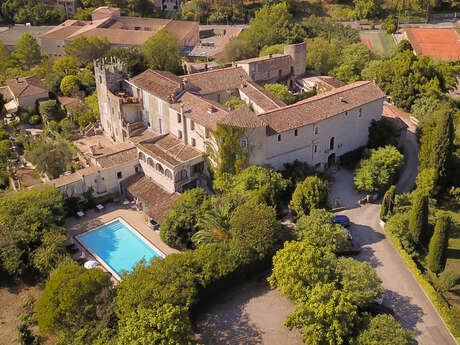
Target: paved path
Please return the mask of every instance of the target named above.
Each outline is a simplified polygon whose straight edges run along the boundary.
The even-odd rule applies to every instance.
[[[398,320],[406,327],[414,331],[419,345],[458,345],[443,322],[443,321],[417,281],[408,268],[397,250],[386,236],[379,222],[380,204],[370,204],[360,207],[356,201],[362,196],[351,188],[353,177],[351,171],[339,170],[336,174],[336,181],[331,188],[331,200],[338,197],[348,209],[338,213],[347,215],[353,223],[351,227],[354,242],[362,247],[362,252],[355,258],[370,262],[382,280],[385,289],[384,304],[392,307]],[[405,140],[406,163],[405,168],[396,187],[399,193],[409,192],[413,187],[417,173],[418,161],[418,147],[414,133],[409,130]]]

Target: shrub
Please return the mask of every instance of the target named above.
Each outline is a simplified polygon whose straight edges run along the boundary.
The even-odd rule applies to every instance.
[[[447,269],[442,272],[439,276],[439,287],[441,291],[447,291],[454,287],[456,284],[460,279],[460,273]]]
[[[400,323],[395,320],[393,316],[389,315],[377,315],[371,319],[367,327],[359,335],[355,344],[360,345],[410,345],[414,343],[414,337],[412,333],[402,327]]]
[[[427,259],[427,266],[432,272],[439,273],[442,269],[444,258],[446,248],[449,234],[450,220],[448,216],[442,213],[437,219],[433,235],[430,241],[428,254]]]
[[[177,199],[171,209],[166,214],[160,229],[160,234],[163,241],[172,247],[180,249],[192,248],[193,244],[191,238],[199,229],[197,225],[199,219],[210,207],[210,201],[205,191],[199,187],[185,192]]]
[[[392,185],[385,194],[382,200],[381,210],[380,215],[380,219],[384,220],[389,215],[392,213],[395,200],[395,194],[396,186]]]
[[[368,148],[374,148],[383,147],[388,145],[397,146],[399,142],[400,133],[401,131],[394,122],[386,118],[382,118],[382,119],[378,121],[372,120],[369,128],[368,143]]]
[[[40,116],[36,115],[32,115],[29,119],[29,124],[34,125],[38,124],[42,121],[41,120]]]
[[[371,150],[369,158],[361,160],[360,167],[355,172],[354,181],[356,188],[361,191],[366,192],[370,194],[374,193],[378,193],[387,188],[394,179],[399,171],[402,167],[404,162],[404,157],[394,146],[387,146],[385,147]]]
[[[68,75],[64,77],[61,79],[60,89],[63,95],[68,96],[69,96],[79,90],[80,81],[78,77],[74,75]]]
[[[303,182],[298,184],[292,197],[289,207],[297,219],[305,215],[309,215],[311,210],[315,208],[329,208],[329,190],[328,188],[321,179],[315,176],[308,176]]]

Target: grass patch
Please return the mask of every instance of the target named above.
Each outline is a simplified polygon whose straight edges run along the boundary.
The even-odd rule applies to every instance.
[[[360,38],[363,40],[368,40],[372,46],[371,50],[375,53],[382,56],[390,54],[393,50],[395,46],[394,40],[390,34],[378,32],[372,32],[360,31]]]

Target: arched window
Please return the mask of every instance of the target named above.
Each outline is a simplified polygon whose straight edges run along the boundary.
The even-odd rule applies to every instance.
[[[156,163],[156,170],[162,174],[164,174],[164,168],[158,163]]]
[[[169,169],[165,169],[165,176],[169,178],[170,179],[172,179],[172,173]]]
[[[152,158],[150,157],[148,157],[147,160],[147,164],[153,167],[154,167],[154,163]]]
[[[138,156],[140,160],[145,161],[146,157],[145,159],[145,154],[142,152],[140,150]]]
[[[334,148],[334,143],[335,139],[333,136],[330,140],[330,150],[333,150]]]

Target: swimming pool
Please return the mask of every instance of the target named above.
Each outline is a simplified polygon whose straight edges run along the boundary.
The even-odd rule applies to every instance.
[[[130,272],[139,261],[144,258],[147,262],[154,257],[165,257],[162,253],[151,245],[139,234],[120,218],[103,226],[78,236],[79,240],[88,248],[91,253],[104,262],[100,263],[107,265],[116,275],[118,279],[122,269]]]

